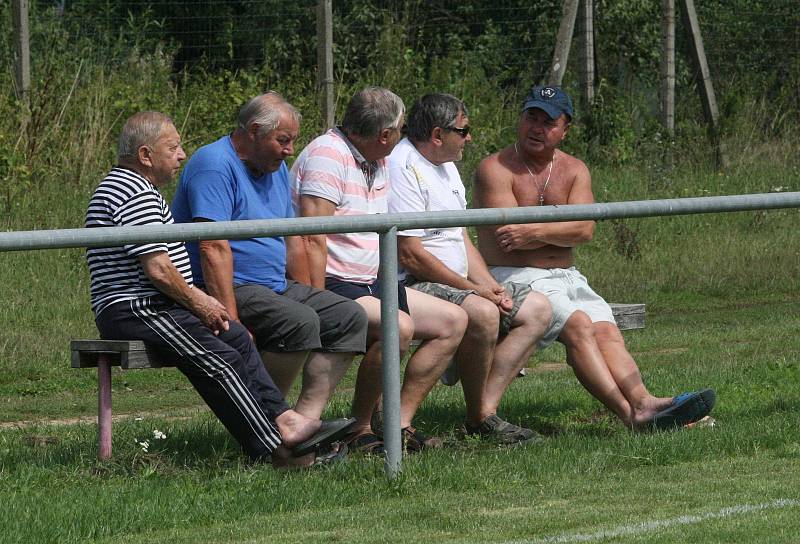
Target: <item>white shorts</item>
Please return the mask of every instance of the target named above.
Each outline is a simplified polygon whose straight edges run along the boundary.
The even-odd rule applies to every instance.
[[[547,296],[552,308],[552,317],[550,326],[538,344],[539,348],[549,346],[558,338],[566,322],[574,312],[580,310],[587,314],[593,323],[606,321],[616,323],[611,309],[604,299],[594,292],[583,275],[574,267],[549,269],[495,266],[489,269],[498,282],[511,282],[529,285],[531,289]]]

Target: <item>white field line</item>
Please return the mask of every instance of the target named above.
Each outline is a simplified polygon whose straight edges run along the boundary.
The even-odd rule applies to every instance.
[[[620,526],[616,528],[589,533],[564,534],[529,540],[519,540],[509,541],[503,544],[563,544],[598,541],[623,536],[636,535],[670,527],[700,523],[709,520],[727,518],[767,510],[797,507],[800,506],[800,500],[790,499],[780,499],[769,503],[736,505],[724,508],[719,511],[696,515],[689,515],[668,519],[645,522],[629,525]]]

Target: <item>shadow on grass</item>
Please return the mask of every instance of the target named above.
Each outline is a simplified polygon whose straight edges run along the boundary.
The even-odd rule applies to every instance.
[[[222,425],[210,418],[198,421],[177,423],[162,421],[146,421],[126,422],[115,425],[113,439],[113,457],[108,460],[98,460],[97,430],[95,425],[44,426],[8,431],[3,438],[5,450],[2,463],[10,467],[22,465],[43,468],[66,467],[83,467],[93,476],[103,477],[139,475],[156,471],[160,474],[187,470],[223,469],[251,463]]]

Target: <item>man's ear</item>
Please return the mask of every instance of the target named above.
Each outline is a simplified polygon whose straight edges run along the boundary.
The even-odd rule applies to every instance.
[[[387,128],[385,128],[381,130],[381,131],[378,138],[379,142],[384,145],[388,143],[390,138],[390,134],[392,130],[393,129]]]
[[[435,144],[441,145],[443,141],[443,135],[444,129],[438,126],[433,128],[431,132],[430,141]]]
[[[149,146],[143,145],[137,149],[137,156],[138,162],[144,166],[152,167],[152,151]]]

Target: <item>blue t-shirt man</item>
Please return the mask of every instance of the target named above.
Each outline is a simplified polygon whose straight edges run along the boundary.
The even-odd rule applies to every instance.
[[[194,153],[183,170],[171,207],[175,222],[191,222],[195,219],[218,221],[282,218],[294,217],[287,166],[283,161],[278,170],[254,177],[235,152],[230,136],[226,135],[215,142],[202,147]],[[267,286],[279,295],[286,290],[286,247],[283,237],[264,237],[239,240],[229,240],[235,263],[233,280],[235,285],[254,284]],[[198,242],[188,242],[187,247],[196,284],[204,285]]]

